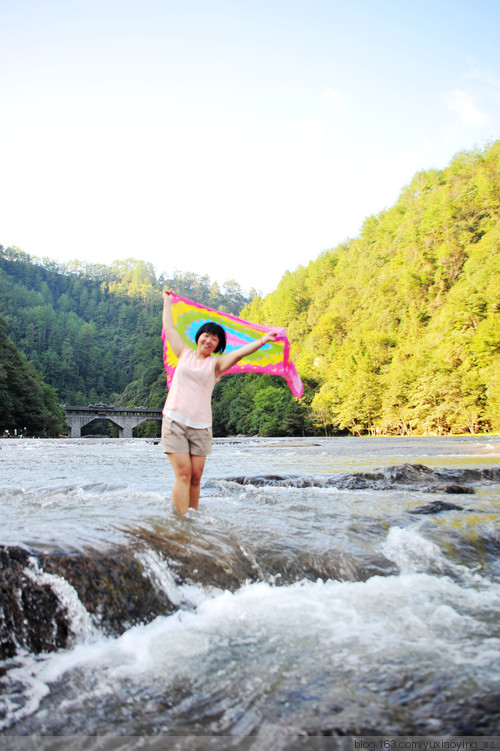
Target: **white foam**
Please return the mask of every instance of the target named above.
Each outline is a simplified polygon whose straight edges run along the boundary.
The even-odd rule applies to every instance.
[[[127,666],[164,671],[185,665],[186,657],[221,649],[231,651],[231,644],[252,639],[262,656],[275,654],[268,644],[278,642],[282,653],[299,660],[304,647],[310,654],[317,652],[320,659],[335,662],[341,652],[343,664],[351,659],[348,654],[356,643],[358,658],[376,662],[381,652],[388,661],[406,652],[409,644],[442,661],[443,651],[459,660],[466,653],[468,643],[476,649],[480,643],[475,635],[485,631],[480,626],[480,612],[486,609],[500,612],[500,588],[494,587],[487,593],[462,588],[450,579],[415,573],[390,577],[375,577],[365,582],[303,582],[287,587],[274,587],[266,583],[249,584],[236,593],[224,592],[202,599],[196,611],[180,611],[168,618],[158,618],[147,626],[136,626],[118,639],[102,642],[98,649],[94,644],[88,653],[81,650],[79,660],[102,661],[103,666],[117,666],[116,657],[122,655],[117,664],[127,672]]]
[[[32,581],[41,586],[48,585],[52,590],[67,613],[68,623],[71,632],[82,641],[95,638],[97,632],[90,615],[80,600],[76,589],[63,577],[45,572],[40,569],[38,560],[31,556],[29,560],[30,567],[25,569],[25,573]]]
[[[168,598],[173,605],[180,606],[182,601],[182,597],[181,592],[166,561],[162,559],[156,551],[150,549],[146,549],[136,556],[138,560],[144,567],[146,572],[150,577],[153,582]]]
[[[455,579],[474,586],[484,581],[481,575],[474,570],[446,558],[438,545],[421,535],[415,527],[408,528],[392,527],[389,531],[381,550],[387,558],[397,564],[402,573],[409,573],[429,571],[433,573],[438,573],[451,576]],[[488,585],[487,580],[483,582]]]
[[[10,676],[25,684],[28,700],[21,712],[36,711],[36,699],[46,695],[50,685],[75,670],[89,672],[96,692],[117,692],[121,686],[162,685],[166,693],[175,683],[222,682],[236,692],[241,682],[267,681],[267,692],[279,676],[287,676],[287,680],[315,681],[329,675],[337,676],[355,692],[358,682],[363,682],[366,675],[376,675],[378,681],[387,680],[403,668],[413,674],[444,675],[459,682],[480,681],[484,691],[497,689],[500,670],[500,644],[495,625],[500,617],[500,586],[492,584],[481,588],[460,585],[446,576],[434,576],[427,573],[411,572],[397,576],[374,577],[364,582],[306,581],[278,588],[264,582],[248,584],[236,592],[205,592],[195,587],[196,610],[179,610],[173,616],[156,618],[151,624],[133,627],[118,638],[100,638],[40,659],[30,658]],[[177,588],[180,601],[188,600],[189,587]],[[450,677],[451,663],[460,668]]]

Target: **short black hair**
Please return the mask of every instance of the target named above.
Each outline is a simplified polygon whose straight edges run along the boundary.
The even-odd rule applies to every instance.
[[[219,340],[218,344],[213,353],[220,353],[224,352],[226,345],[226,335],[223,327],[216,323],[211,321],[209,321],[201,326],[197,332],[195,339],[196,343],[198,343],[198,340],[201,334],[206,332],[207,333],[217,336]]]

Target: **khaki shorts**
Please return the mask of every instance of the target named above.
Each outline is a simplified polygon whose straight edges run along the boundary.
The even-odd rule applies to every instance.
[[[172,420],[168,417],[163,417],[161,435],[164,453],[171,454],[188,453],[193,455],[202,456],[206,456],[212,453],[212,428],[207,428],[195,429]]]

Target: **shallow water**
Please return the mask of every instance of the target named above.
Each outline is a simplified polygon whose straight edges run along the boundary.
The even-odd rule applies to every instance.
[[[500,716],[500,596],[499,537],[500,439],[488,437],[443,438],[217,439],[207,464],[199,511],[188,521],[171,510],[172,473],[160,445],[150,440],[116,440],[2,441],[0,453],[0,544],[26,547],[35,555],[56,549],[82,555],[119,548],[130,550],[153,584],[173,604],[172,611],[110,634],[93,612],[89,614],[74,586],[33,560],[27,567],[31,578],[55,591],[71,622],[72,640],[65,648],[37,655],[21,649],[4,664],[1,724],[3,735],[230,736],[236,741],[252,735],[266,745],[279,733],[297,737],[334,733],[378,735],[498,735]]]

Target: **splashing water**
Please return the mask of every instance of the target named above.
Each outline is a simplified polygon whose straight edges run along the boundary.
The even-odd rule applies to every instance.
[[[265,737],[271,731],[296,737],[325,734],[494,735],[499,723],[500,669],[500,593],[498,503],[500,442],[496,439],[423,439],[218,440],[208,466],[199,510],[190,521],[176,516],[170,505],[171,470],[154,441],[7,442],[0,455],[2,474],[0,501],[4,520],[2,544],[27,549],[26,560],[19,553],[19,576],[38,588],[48,587],[63,610],[70,635],[65,646],[41,654],[21,648],[5,661],[0,716],[4,735],[147,735]],[[135,618],[126,608],[122,620],[108,621],[110,603],[147,598],[159,607]],[[75,564],[93,567],[86,580],[70,574]],[[125,559],[131,576],[116,574],[113,561]],[[106,597],[99,584],[109,570]]]

